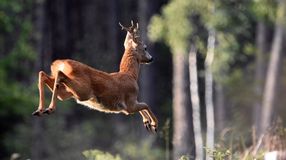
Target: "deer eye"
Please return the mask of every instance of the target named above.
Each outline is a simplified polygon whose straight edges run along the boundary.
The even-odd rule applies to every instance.
[[[147,49],[147,47],[144,47],[145,52]]]

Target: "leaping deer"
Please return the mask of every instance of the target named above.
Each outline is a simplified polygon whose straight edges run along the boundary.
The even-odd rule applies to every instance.
[[[120,68],[119,72],[111,73],[107,73],[93,68],[77,61],[69,59],[59,60],[54,61],[51,66],[51,76],[42,71],[39,72],[39,79],[38,83],[39,93],[39,105],[37,110],[31,113],[36,116],[40,116],[43,114],[50,114],[54,112],[56,108],[56,102],[57,98],[63,101],[70,98],[76,99],[77,103],[85,105],[92,109],[108,113],[123,113],[127,115],[138,112],[142,115],[144,125],[148,131],[157,132],[158,121],[146,103],[138,102],[137,99],[139,88],[137,82],[140,68],[140,64],[151,63],[153,59],[146,49],[148,48],[142,41],[139,35],[139,27],[137,22],[136,27],[131,20],[131,27],[125,27],[119,23],[123,30],[127,30],[127,33],[124,44],[125,50],[120,64]],[[44,109],[44,85],[47,85],[52,92],[52,96],[50,104],[48,108]]]

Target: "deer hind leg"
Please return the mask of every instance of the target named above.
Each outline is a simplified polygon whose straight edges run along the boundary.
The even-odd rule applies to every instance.
[[[153,131],[157,132],[158,121],[156,117],[150,109],[148,105],[144,103],[136,103],[133,107],[129,107],[127,111],[130,113],[138,112],[138,110],[141,115],[143,115],[147,120],[147,117],[151,120],[151,124],[148,124],[148,126],[151,125],[151,127],[150,128],[146,127],[146,128],[149,132],[152,128],[152,132]],[[143,121],[144,123],[144,119],[143,117]]]
[[[39,74],[39,80],[38,84],[39,92],[39,105],[37,110],[32,113],[32,115],[39,116],[44,112],[44,103],[45,99],[44,90],[44,85],[45,85],[52,91],[53,91],[54,81],[55,83],[55,78],[52,77],[45,73],[46,72],[40,71]],[[66,91],[64,86],[61,85],[59,90],[58,97],[60,100],[64,100],[71,97],[72,95],[72,94]]]
[[[73,97],[81,101],[88,100],[90,97],[90,90],[88,86],[84,83],[78,83],[75,79],[71,79],[61,71],[58,71],[58,72],[56,75],[55,81],[52,92],[53,92],[51,101],[49,106],[43,113],[49,114],[53,112],[56,108],[56,97],[58,97],[60,99],[66,99],[72,97]],[[68,91],[65,89],[68,88]]]
[[[63,101],[72,97],[72,93],[67,91],[65,86],[61,84],[60,83],[58,90],[57,98],[62,101]],[[47,78],[46,83],[45,83],[51,92],[53,92],[54,80],[55,82],[54,78],[52,78],[46,74],[44,72],[43,75]]]
[[[39,79],[43,79],[41,81],[44,82],[51,92],[53,91],[54,84],[55,78],[52,77],[45,73],[46,72],[40,71],[39,74]],[[73,94],[67,91],[65,86],[61,84],[60,85],[58,91],[58,93],[57,98],[63,101],[64,100],[69,99],[67,98],[71,98],[72,95]],[[42,88],[45,86],[41,87]],[[42,94],[43,95],[44,91]],[[38,81],[40,82],[40,80]],[[40,90],[40,87],[39,88]]]
[[[54,83],[54,79],[55,78],[51,77],[44,72],[42,71],[40,71],[39,74],[38,86],[39,92],[39,105],[37,110],[32,113],[32,115],[39,116],[41,116],[44,110],[44,103],[45,99],[44,94],[44,87],[45,83],[49,88],[53,88],[52,87]]]
[[[58,72],[56,75],[56,77],[53,84],[47,84],[50,90],[52,90],[52,96],[51,101],[49,107],[42,113],[48,114],[52,113],[55,110],[56,106],[56,98],[59,98],[60,100],[64,100],[69,98],[72,97],[72,94],[66,90],[65,86],[62,83],[63,81],[68,78],[63,72],[59,71]]]

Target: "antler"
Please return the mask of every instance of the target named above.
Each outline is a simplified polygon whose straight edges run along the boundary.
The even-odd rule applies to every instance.
[[[139,25],[140,24],[136,23],[136,27],[134,24],[132,19],[131,21],[131,25],[130,27],[126,27],[124,26],[119,22],[120,27],[121,25],[122,30],[126,30],[128,32],[132,35],[132,39],[136,42],[138,42],[138,38],[140,37],[138,32],[139,30]]]
[[[123,26],[119,21],[119,24],[122,28],[122,30],[125,30],[131,33],[134,33],[138,31],[139,30],[139,26],[137,22],[135,27],[132,19],[131,22],[131,26],[129,27],[127,27]]]

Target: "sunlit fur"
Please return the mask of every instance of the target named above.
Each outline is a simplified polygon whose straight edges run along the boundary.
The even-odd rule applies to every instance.
[[[119,72],[111,73],[107,73],[93,68],[80,62],[71,59],[59,60],[54,61],[51,66],[51,77],[42,71],[39,74],[39,86],[40,98],[38,110],[33,113],[35,115],[40,115],[43,113],[51,113],[55,110],[56,104],[56,98],[63,100],[70,98],[74,98],[80,104],[87,106],[92,109],[108,113],[123,113],[128,115],[139,111],[143,119],[144,124],[149,122],[153,130],[157,128],[157,119],[150,109],[147,104],[138,102],[137,97],[139,90],[137,82],[140,68],[140,63],[148,63],[152,61],[152,58],[146,50],[146,46],[142,42],[136,43],[133,41],[131,36],[127,34],[125,41],[125,51],[121,60]],[[44,84],[46,84],[53,93],[51,102],[48,108],[44,112]]]

